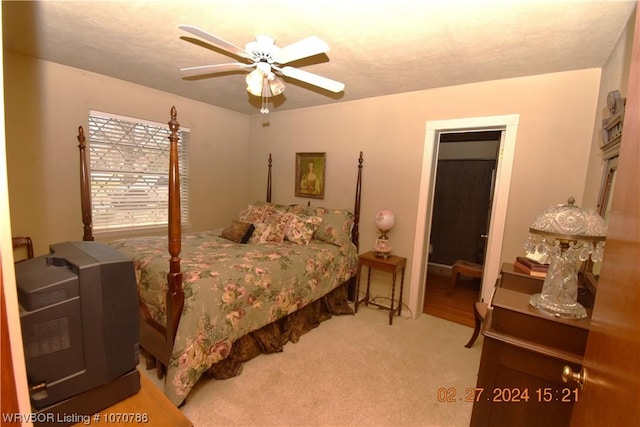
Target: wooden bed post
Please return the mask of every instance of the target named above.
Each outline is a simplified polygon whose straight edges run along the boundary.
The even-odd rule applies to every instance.
[[[177,120],[177,112],[174,105],[171,109],[171,119],[168,123],[171,132],[169,138],[170,142],[169,173],[169,206],[168,247],[170,258],[169,272],[167,276],[168,284],[168,289],[166,305],[167,311],[167,320],[166,335],[167,341],[172,347],[184,304],[184,296],[182,286],[182,275],[180,263],[181,241],[181,218],[178,143],[179,138],[178,134],[179,124]]]
[[[268,165],[267,190],[266,199],[266,201],[270,203],[271,201],[272,193],[271,195],[272,185],[272,156],[269,152]]]
[[[78,147],[80,156],[80,175],[81,197],[81,206],[83,226],[83,241],[92,241],[95,239],[92,235],[92,218],[90,184],[89,174],[86,153],[86,148],[84,131],[82,126],[79,126],[77,139],[79,143]]]
[[[352,233],[352,241],[355,245],[359,251],[359,222],[360,218],[361,198],[361,187],[363,160],[363,152],[361,151],[359,156],[358,163],[358,168],[356,190],[354,210],[354,227]]]
[[[363,156],[363,152],[361,151],[359,155],[358,164],[358,169],[356,187],[354,210],[354,223],[352,231],[352,242],[359,253],[359,227],[361,203],[362,178]],[[351,301],[356,301],[357,297],[356,292],[356,284],[357,276],[353,276],[349,281],[347,288],[347,298]]]

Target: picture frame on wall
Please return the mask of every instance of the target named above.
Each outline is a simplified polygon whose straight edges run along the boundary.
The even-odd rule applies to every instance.
[[[296,153],[295,174],[295,197],[306,197],[311,198],[324,199],[324,194],[326,178],[326,153],[317,152],[313,153]]]

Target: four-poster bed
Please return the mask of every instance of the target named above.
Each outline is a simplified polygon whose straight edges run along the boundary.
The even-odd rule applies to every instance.
[[[137,277],[140,315],[140,347],[149,367],[157,367],[159,376],[166,374],[165,393],[176,405],[180,405],[203,372],[216,379],[238,375],[243,362],[261,353],[280,351],[287,341],[296,342],[300,336],[334,314],[353,314],[347,293],[352,292],[357,265],[363,153],[358,158],[354,209],[329,209],[311,206],[273,204],[271,198],[271,178],[272,160],[269,154],[266,201],[252,204],[240,212],[234,224],[251,224],[252,234],[248,242],[240,242],[225,234],[229,230],[182,234],[181,229],[178,154],[178,124],[176,110],[173,106],[169,123],[169,223],[167,237],[144,237],[118,240],[108,243],[133,258]],[[89,172],[84,132],[80,126],[78,136],[80,155],[81,201],[85,240],[93,240]]]

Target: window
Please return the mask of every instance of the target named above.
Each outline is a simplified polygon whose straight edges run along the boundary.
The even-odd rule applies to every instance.
[[[89,154],[93,228],[96,232],[162,226],[168,225],[168,196],[170,133],[168,125],[94,111],[89,112]],[[181,220],[184,225],[189,222],[188,201],[188,170],[187,153],[189,130],[180,127],[178,149],[181,198]]]

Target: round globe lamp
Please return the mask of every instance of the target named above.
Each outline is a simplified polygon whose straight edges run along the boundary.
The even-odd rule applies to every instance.
[[[395,225],[395,216],[389,209],[381,209],[376,215],[374,221],[379,232],[379,236],[376,240],[375,247],[375,252],[378,257],[389,258],[392,249],[387,234]]]

